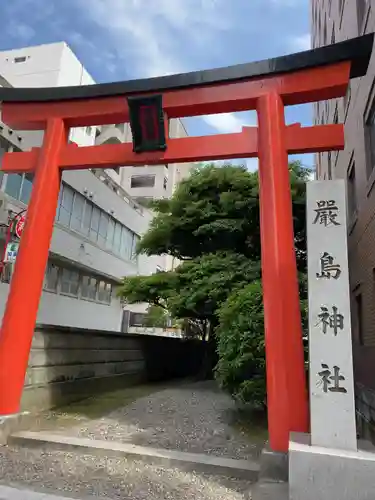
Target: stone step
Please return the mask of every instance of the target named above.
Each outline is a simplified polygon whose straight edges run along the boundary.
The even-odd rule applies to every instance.
[[[75,498],[70,497],[50,494],[43,492],[38,492],[27,489],[10,487],[6,486],[0,485],[0,500],[78,500],[76,496]],[[87,497],[81,498],[80,496],[80,500],[97,500],[98,497]],[[110,500],[109,498],[106,500]]]
[[[163,465],[167,467],[177,466],[181,469],[187,471],[194,471],[217,475],[222,475],[250,481],[257,481],[259,474],[259,464],[251,460],[239,460],[203,454],[190,453],[164,449],[139,446],[127,443],[123,443],[107,440],[86,439],[60,435],[44,432],[23,431],[12,434],[8,439],[8,444],[14,444],[19,446],[36,447],[78,452],[93,455],[131,458],[144,461],[154,465]]]

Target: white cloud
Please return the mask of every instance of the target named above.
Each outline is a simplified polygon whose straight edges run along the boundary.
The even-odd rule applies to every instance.
[[[294,7],[301,4],[301,0],[271,0],[271,4],[272,3],[279,6],[286,7]]]
[[[311,36],[308,32],[306,34],[298,36],[292,37],[290,40],[290,44],[291,48],[295,51],[302,51],[309,50],[311,47]]]
[[[28,41],[32,38],[33,38],[35,34],[35,30],[30,26],[20,22],[10,22],[7,27],[7,34],[13,38],[21,40],[23,42]]]
[[[152,77],[188,71],[181,62],[184,55],[177,53],[175,49],[176,43],[175,32],[189,36],[189,44],[204,46],[212,33],[225,30],[230,26],[225,16],[219,14],[219,7],[224,6],[224,0],[161,0],[150,2],[150,0],[90,0],[90,9],[87,9],[87,0],[79,0],[83,10],[101,27],[108,31],[108,35],[118,42],[119,55],[127,62],[131,59],[135,77]]]
[[[258,158],[251,158],[246,160],[246,164],[247,168],[250,172],[254,172],[258,170],[259,163]]]
[[[86,0],[80,0],[80,4],[86,15],[90,16],[97,25],[106,30],[117,46],[117,50],[120,60],[126,64],[132,63],[132,69],[127,68],[134,78],[153,77],[186,72],[192,70],[183,63],[186,58],[186,54],[179,54],[176,49],[176,44],[173,34],[177,31],[187,36],[191,45],[192,50],[206,49],[209,42],[218,31],[223,32],[231,27],[228,17],[224,15],[225,0],[160,0],[156,1],[144,0],[90,0],[90,9],[87,9]],[[202,116],[205,122],[220,132],[235,132],[240,131],[245,122],[232,113],[217,115]]]
[[[220,133],[231,133],[240,132],[243,126],[254,125],[256,120],[251,115],[250,117],[240,114],[238,115],[234,113],[224,113],[222,114],[217,114],[207,115],[202,117],[206,123],[216,129]]]

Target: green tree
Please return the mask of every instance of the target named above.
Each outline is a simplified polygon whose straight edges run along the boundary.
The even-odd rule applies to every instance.
[[[242,255],[231,252],[217,252],[203,255],[194,259],[184,261],[175,271],[157,273],[150,276],[137,276],[124,278],[122,286],[118,290],[119,295],[125,298],[129,303],[144,302],[166,309],[173,318],[187,318],[191,320],[208,334],[207,327],[212,331],[217,323],[217,309],[226,299],[230,290],[243,287],[248,283],[260,277],[260,261],[253,261]]]
[[[167,326],[168,314],[164,308],[160,306],[151,304],[147,309],[147,313],[144,320],[144,326],[146,327],[163,328]]]
[[[259,280],[261,251],[260,244],[259,201],[258,175],[247,171],[245,167],[227,164],[219,167],[210,165],[199,168],[187,179],[181,182],[170,200],[161,200],[151,203],[156,214],[147,232],[139,243],[138,251],[150,255],[168,254],[181,260],[181,264],[173,271],[156,274],[152,276],[125,278],[118,294],[130,302],[146,302],[163,307],[174,317],[186,319],[198,326],[198,330],[213,343],[216,339],[213,332],[220,322],[220,309],[232,293],[238,293],[250,283]],[[306,263],[305,234],[305,182],[308,172],[297,162],[292,162],[290,167],[297,262],[299,270],[304,274]],[[263,328],[258,321],[257,325],[262,335]],[[218,327],[218,337],[225,331]]]

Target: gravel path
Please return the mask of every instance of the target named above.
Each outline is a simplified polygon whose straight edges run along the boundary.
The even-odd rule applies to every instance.
[[[127,405],[109,413],[101,418],[93,418],[67,410],[46,413],[42,419],[50,432],[85,438],[113,440],[147,446],[197,453],[202,453],[236,459],[257,458],[263,443],[258,439],[254,444],[232,424],[236,414],[235,407],[230,397],[218,390],[214,383],[186,383],[148,394]],[[50,449],[13,447],[0,447],[0,483],[8,485],[74,498],[94,497],[115,500],[246,500],[250,499],[251,483],[247,481],[210,475],[184,470],[178,467],[167,467],[152,465],[139,460],[93,456],[76,452],[68,453]]]
[[[195,453],[203,453],[237,459],[244,459],[257,457],[263,444],[263,442],[251,443],[245,434],[237,430],[230,425],[235,414],[235,407],[231,398],[217,389],[213,382],[188,384],[154,393],[146,397],[141,398],[129,405],[112,412],[103,418],[82,422],[78,425],[58,431],[72,436],[132,443],[137,445],[176,450]]]
[[[127,459],[103,458],[56,451],[47,451],[9,447],[0,447],[0,479],[3,484],[34,489],[39,491],[77,498],[93,496],[115,500],[248,500],[249,490],[251,486],[249,482],[182,471],[177,468],[165,468]]]

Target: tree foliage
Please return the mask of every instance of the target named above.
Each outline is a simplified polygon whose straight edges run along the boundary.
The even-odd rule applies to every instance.
[[[144,326],[147,327],[163,328],[167,326],[168,314],[165,308],[161,307],[157,305],[150,305],[147,310],[147,313],[144,320]]]
[[[170,200],[162,200],[154,202],[153,207],[158,214],[153,220],[150,228],[140,243],[139,250],[149,255],[156,254],[169,254],[183,260],[218,251],[232,250],[245,256],[252,257],[259,254],[259,243],[254,235],[255,228],[259,231],[258,188],[257,174],[250,173],[243,167],[228,165],[217,167],[213,165],[208,165],[193,172],[189,178],[182,181]]]
[[[230,290],[244,286],[251,281],[260,277],[260,266],[258,261],[253,262],[243,255],[229,252],[217,252],[186,261],[173,272],[161,272],[148,276],[137,276],[125,278],[119,292],[130,303],[145,302],[166,308],[174,317],[213,321],[218,308],[226,299]]]
[[[165,308],[172,317],[179,318],[203,325],[201,331],[205,331],[208,324],[211,341],[216,339],[219,358],[216,374],[221,384],[237,398],[246,400],[251,396],[256,402],[261,402],[264,395],[264,362],[263,317],[260,278],[260,262],[261,258],[258,174],[247,171],[245,167],[227,164],[222,166],[208,165],[195,170],[191,176],[180,183],[171,199],[154,201],[151,205],[156,214],[148,230],[139,243],[138,251],[150,255],[168,254],[183,261],[175,270],[152,275],[125,278],[118,294],[129,302],[144,302]],[[290,164],[290,171],[297,263],[303,282],[306,264],[305,229],[305,182],[310,174],[297,161]]]
[[[195,170],[190,177],[181,182],[170,200],[158,200],[151,203],[156,215],[149,229],[139,243],[138,251],[150,255],[168,254],[183,260],[195,258],[205,254],[223,251],[232,251],[254,260],[260,260],[260,230],[258,173],[251,173],[244,167],[227,164],[222,166],[208,165]],[[291,189],[292,189],[294,225],[299,268],[305,268],[305,182],[310,172],[302,167],[299,162],[291,162],[290,167]]]
[[[218,311],[219,325],[216,331],[218,339],[218,351],[219,359],[216,369],[216,377],[222,387],[231,393],[234,398],[242,402],[252,401],[257,407],[265,404],[265,357],[263,327],[264,321],[261,282],[255,281],[232,293]]]

